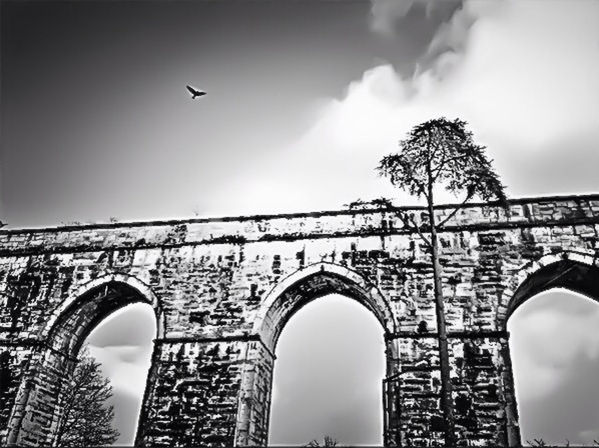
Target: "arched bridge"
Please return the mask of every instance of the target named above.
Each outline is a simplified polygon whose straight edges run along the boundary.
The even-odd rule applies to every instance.
[[[416,232],[404,226],[402,216],[412,212],[417,223],[427,221],[424,208],[408,207],[250,217],[108,224],[0,231],[0,443],[6,446],[51,444],[62,413],[57,403],[62,385],[73,370],[80,345],[97,323],[122,306],[142,301],[153,306],[158,329],[137,434],[137,444],[154,446],[221,445],[263,445],[267,443],[271,384],[278,336],[290,317],[305,304],[329,293],[341,293],[361,303],[376,316],[385,332],[387,365],[384,432],[386,445],[423,445],[442,440],[439,369],[430,256]],[[549,288],[564,287],[599,300],[599,195],[512,199],[507,210],[493,203],[463,206],[439,234],[457,430],[461,438],[479,445],[519,445],[520,439],[506,324],[511,313],[529,298]],[[449,205],[436,208],[440,220],[451,212]]]

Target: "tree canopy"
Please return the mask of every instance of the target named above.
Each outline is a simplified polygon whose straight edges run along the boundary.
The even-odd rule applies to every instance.
[[[464,203],[474,197],[478,197],[484,200],[497,199],[505,204],[506,198],[503,185],[492,167],[491,162],[484,153],[485,147],[474,143],[472,133],[466,129],[467,122],[457,119],[436,118],[413,127],[406,139],[400,141],[400,152],[386,156],[380,162],[378,169],[379,174],[388,177],[392,184],[419,198],[423,196],[429,201],[433,201],[429,185],[440,185],[456,196],[465,194]]]

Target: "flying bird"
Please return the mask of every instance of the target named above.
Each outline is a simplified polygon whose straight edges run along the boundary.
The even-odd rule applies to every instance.
[[[192,95],[192,99],[194,99],[201,96],[206,95],[206,92],[203,92],[199,91],[192,87],[188,85],[186,86],[188,90]]]

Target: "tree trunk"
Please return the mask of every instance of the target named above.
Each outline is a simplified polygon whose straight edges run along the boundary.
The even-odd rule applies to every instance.
[[[440,363],[441,389],[441,405],[445,427],[444,438],[445,445],[449,447],[456,446],[455,428],[453,411],[452,386],[450,375],[450,370],[448,344],[446,329],[444,305],[443,299],[441,275],[441,268],[439,260],[439,253],[435,219],[434,215],[432,186],[429,182],[429,198],[428,205],[431,239],[431,252],[434,281],[434,292],[436,308],[436,319],[437,323]]]

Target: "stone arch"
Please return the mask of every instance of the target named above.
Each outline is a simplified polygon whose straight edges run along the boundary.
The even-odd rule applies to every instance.
[[[579,293],[599,302],[599,268],[597,257],[587,253],[570,251],[546,255],[535,261],[530,262],[521,267],[512,277],[500,300],[496,320],[497,328],[507,333],[507,326],[509,318],[520,306],[533,297],[542,292],[555,288],[562,288]],[[515,396],[512,363],[509,345],[506,340],[503,344],[502,353],[504,367],[501,377],[506,396],[506,403],[505,407],[507,428],[507,438],[508,446],[521,446],[521,437],[519,427],[519,413]]]
[[[77,306],[76,303],[86,299],[84,298],[89,296],[91,291],[105,286],[111,284],[121,284],[130,287],[132,291],[136,291],[139,299],[131,302],[122,302],[122,305],[112,310],[109,314],[124,306],[134,303],[141,302],[149,304],[154,310],[156,317],[157,328],[156,329],[157,338],[163,337],[164,331],[164,321],[162,311],[162,307],[158,299],[149,286],[144,283],[140,280],[132,275],[120,273],[110,273],[94,279],[80,286],[65,300],[61,304],[52,314],[50,318],[40,334],[40,338],[47,339],[61,317],[66,315],[70,309]]]
[[[597,263],[597,258],[585,253],[573,252],[563,252],[558,254],[547,255],[522,267],[512,278],[508,288],[504,291],[499,305],[497,317],[497,327],[506,330],[508,321],[513,312],[529,299],[542,292],[554,288],[564,288],[584,295],[599,302],[599,267]]]
[[[376,285],[368,281],[358,273],[345,267],[330,263],[321,262],[306,267],[297,271],[280,281],[268,294],[262,304],[254,323],[252,333],[258,335],[268,348],[274,352],[277,340],[282,330],[293,314],[311,301],[328,294],[335,293],[341,294],[358,301],[373,313],[384,329],[386,333],[393,333],[396,329],[396,320],[387,299],[381,294]]]
[[[373,313],[382,326],[386,334],[393,333],[397,327],[396,320],[389,303],[374,284],[366,280],[362,275],[345,267],[330,263],[321,262],[308,266],[293,273],[274,286],[263,301],[254,321],[246,358],[246,364],[243,372],[239,400],[235,442],[235,446],[256,445],[262,446],[267,443],[268,437],[272,379],[275,357],[274,353],[279,336],[290,318],[305,305],[314,300],[329,294],[337,293],[358,301]],[[386,353],[388,368],[397,355],[392,344],[388,344]]]
[[[46,445],[52,443],[61,418],[61,410],[58,402],[62,386],[77,364],[77,355],[83,343],[92,330],[103,320],[117,310],[134,303],[146,303],[152,306],[156,317],[157,335],[162,335],[164,331],[164,322],[162,310],[158,299],[146,284],[130,275],[115,273],[111,273],[88,282],[74,291],[52,314],[38,336],[38,345],[30,360],[27,374],[21,383],[9,423],[8,444]]]

